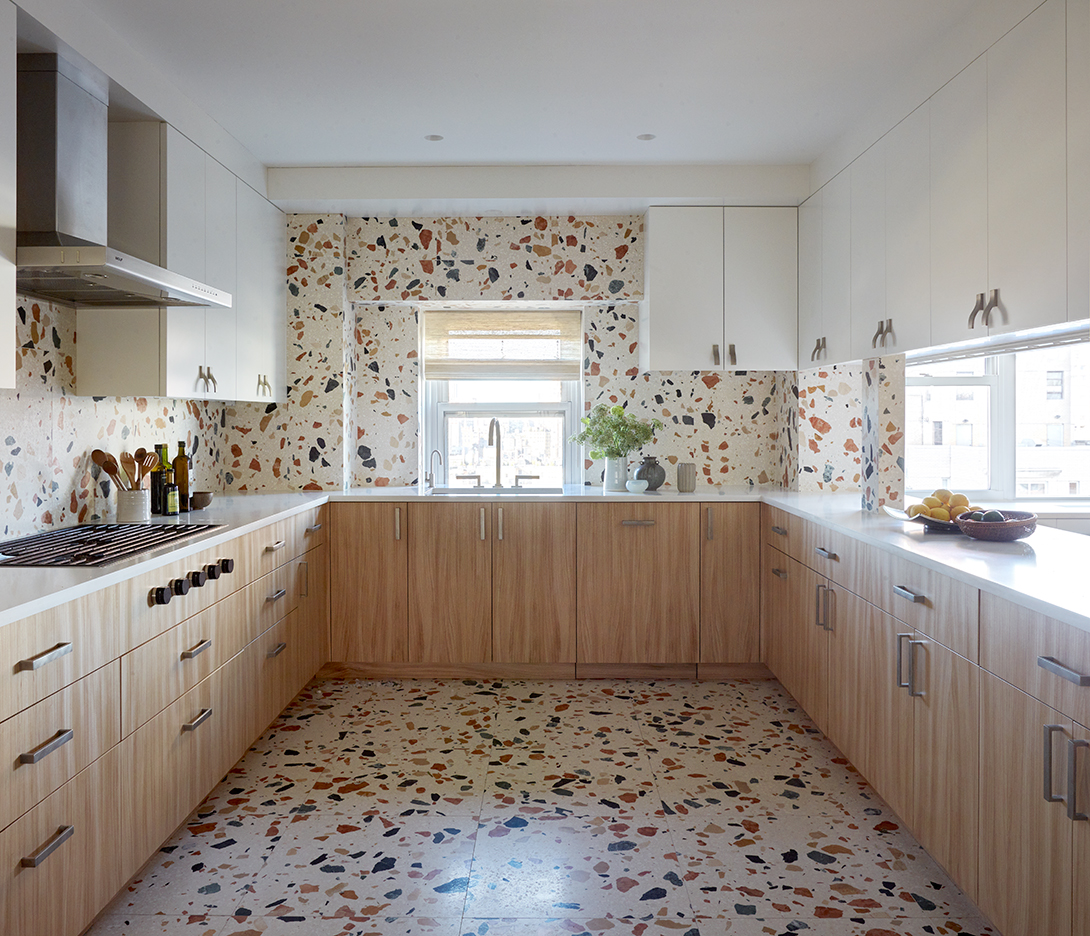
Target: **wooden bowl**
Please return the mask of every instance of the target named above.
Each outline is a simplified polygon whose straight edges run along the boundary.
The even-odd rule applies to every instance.
[[[964,516],[958,518],[956,522],[963,533],[972,538],[995,542],[1011,542],[1030,536],[1035,530],[1038,518],[1034,513],[1022,511],[1000,511],[1004,517],[1003,521],[988,522],[971,520]]]
[[[213,492],[202,491],[200,492],[192,492],[190,496],[190,510],[198,510],[206,508],[212,503],[213,497]]]

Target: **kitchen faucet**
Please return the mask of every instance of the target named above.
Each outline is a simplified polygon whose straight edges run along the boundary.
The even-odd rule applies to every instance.
[[[495,488],[501,488],[501,434],[498,419],[492,418],[489,426],[488,441],[488,445],[495,445]]]
[[[443,458],[439,450],[434,449],[431,454],[429,460],[429,470],[425,476],[425,484],[429,487],[435,487],[434,459],[437,455],[441,466],[443,463]]]

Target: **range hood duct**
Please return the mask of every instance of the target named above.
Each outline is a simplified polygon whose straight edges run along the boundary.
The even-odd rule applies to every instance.
[[[74,306],[232,306],[231,294],[107,247],[107,217],[108,87],[54,54],[35,53],[18,55],[17,112],[17,289],[22,292]]]

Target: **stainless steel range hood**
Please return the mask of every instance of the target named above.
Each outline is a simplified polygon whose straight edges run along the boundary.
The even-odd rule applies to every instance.
[[[52,53],[18,55],[17,180],[17,289],[22,292],[76,306],[232,306],[231,294],[103,245],[107,245],[107,123],[108,87]]]

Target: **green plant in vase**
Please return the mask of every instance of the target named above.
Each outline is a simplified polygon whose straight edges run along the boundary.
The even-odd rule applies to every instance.
[[[606,459],[605,491],[623,490],[627,476],[627,457],[633,451],[640,448],[653,439],[655,431],[663,429],[663,423],[655,417],[649,420],[641,419],[626,411],[625,406],[600,403],[594,406],[588,415],[582,419],[583,429],[569,440],[588,447],[591,459]]]

